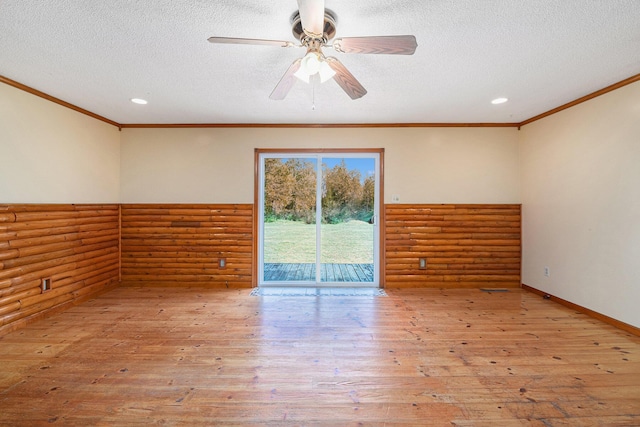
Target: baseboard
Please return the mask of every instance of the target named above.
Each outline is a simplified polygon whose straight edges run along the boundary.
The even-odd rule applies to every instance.
[[[521,284],[521,288],[525,290],[536,294],[551,300],[571,309],[584,314],[608,324],[631,334],[638,336],[640,336],[640,328],[633,326],[610,317],[592,310],[555,296],[535,288],[529,286],[525,284]]]

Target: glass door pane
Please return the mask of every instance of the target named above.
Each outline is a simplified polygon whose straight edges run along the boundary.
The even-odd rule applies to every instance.
[[[316,212],[318,182],[317,177],[317,157],[313,157],[268,157],[262,159],[262,231],[261,252],[262,260],[260,273],[263,284],[316,284],[317,249]]]
[[[375,153],[273,153],[260,155],[259,221],[258,270],[260,286],[285,286],[289,285],[310,286],[379,286],[378,255],[379,241],[379,227],[376,220],[379,214],[379,155]]]
[[[352,157],[322,157],[322,167],[320,241],[320,282],[338,284],[373,284],[376,280],[375,271],[377,239],[376,206],[377,183],[376,178],[377,161],[375,157]]]

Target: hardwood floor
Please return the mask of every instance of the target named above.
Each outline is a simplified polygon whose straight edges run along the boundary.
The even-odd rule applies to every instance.
[[[387,289],[388,297],[250,297],[250,289],[221,290],[172,288],[118,288],[97,298],[0,338],[0,425],[328,425],[332,426],[363,425],[551,426],[640,425],[640,339],[520,289],[489,293],[478,290]]]

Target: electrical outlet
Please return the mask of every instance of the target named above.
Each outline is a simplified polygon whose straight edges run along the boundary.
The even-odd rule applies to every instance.
[[[400,196],[396,194],[395,194],[391,196],[391,199],[392,203],[399,203],[400,201]]]
[[[550,271],[549,267],[545,266],[544,269],[544,275],[545,277],[549,277],[550,275]]]
[[[219,267],[220,269],[224,269],[226,266],[226,259],[224,258],[220,258],[219,263]]]
[[[427,262],[426,258],[420,258],[419,261],[419,269],[426,269],[427,267]]]
[[[42,278],[41,281],[41,293],[47,292],[47,291],[51,290],[51,278]]]

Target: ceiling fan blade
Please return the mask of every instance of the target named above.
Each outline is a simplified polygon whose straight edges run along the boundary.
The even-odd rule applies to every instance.
[[[300,67],[302,59],[298,59],[292,63],[272,92],[269,97],[270,99],[275,100],[283,100],[286,96],[294,84],[297,78],[293,75]]]
[[[324,24],[325,4],[324,0],[298,0],[299,13],[303,29],[307,32],[318,36],[318,38],[322,37],[324,30]]]
[[[240,38],[218,37],[211,37],[207,39],[210,43],[219,44],[238,44],[261,45],[268,45],[284,47],[293,47],[296,45],[294,43],[287,41],[272,40],[258,39]]]
[[[368,92],[347,69],[339,60],[334,57],[327,57],[326,61],[329,65],[336,73],[333,78],[344,91],[354,100],[360,98]]]
[[[417,45],[415,36],[411,35],[402,35],[398,36],[383,36],[361,37],[338,38],[334,40],[333,45],[334,49],[339,52],[346,53],[377,54],[392,54],[411,55],[415,52]]]

